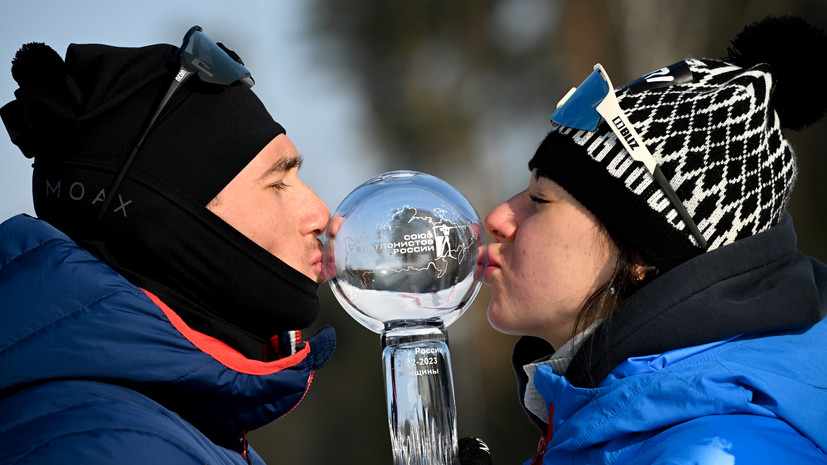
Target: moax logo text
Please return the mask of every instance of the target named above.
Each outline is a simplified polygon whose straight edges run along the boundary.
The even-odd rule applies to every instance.
[[[87,196],[87,188],[82,182],[76,181],[69,185],[66,193],[69,199],[76,201],[83,201],[92,195]],[[56,184],[52,184],[47,178],[46,183],[46,197],[54,196],[60,199],[63,195],[62,186],[62,180],[58,180]],[[118,200],[120,204],[118,207],[114,208],[113,213],[121,213],[123,217],[127,217],[126,207],[133,202],[130,200],[124,200],[122,196],[118,193]],[[102,187],[91,200],[91,205],[106,201],[106,195],[105,191]]]

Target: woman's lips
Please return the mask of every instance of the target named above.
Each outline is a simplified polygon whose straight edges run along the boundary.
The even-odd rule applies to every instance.
[[[491,245],[489,248],[486,259],[487,265],[485,269],[484,280],[487,284],[491,280],[492,276],[495,271],[500,269],[500,260],[495,256],[491,253]]]

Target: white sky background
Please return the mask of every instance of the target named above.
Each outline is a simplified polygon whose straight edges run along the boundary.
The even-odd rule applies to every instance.
[[[305,160],[299,176],[315,190],[332,211],[347,194],[360,183],[377,174],[366,136],[357,129],[362,116],[357,96],[326,68],[315,63],[304,20],[306,2],[291,0],[246,0],[242,3],[217,0],[155,0],[136,2],[117,2],[109,0],[4,0],[0,6],[0,106],[10,101],[17,86],[11,76],[11,61],[21,44],[29,42],[45,42],[63,57],[69,43],[101,43],[120,46],[140,46],[158,43],[179,45],[188,28],[198,23],[212,39],[224,43],[240,55],[256,80],[254,90],[276,120],[281,123]],[[5,127],[0,127],[0,221],[19,213],[34,214],[31,197],[31,164],[9,140]]]

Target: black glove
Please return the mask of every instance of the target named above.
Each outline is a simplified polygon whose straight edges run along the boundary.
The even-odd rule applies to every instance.
[[[459,461],[461,465],[492,465],[492,460],[490,451],[486,443],[480,439],[471,437],[460,438],[458,445],[458,449]]]

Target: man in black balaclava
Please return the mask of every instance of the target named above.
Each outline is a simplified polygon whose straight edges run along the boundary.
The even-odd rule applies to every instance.
[[[25,44],[13,61],[12,73],[20,88],[0,113],[12,140],[33,163],[33,197],[38,220],[21,214],[0,225],[0,436],[1,463],[16,463],[25,457],[46,463],[236,463],[262,461],[246,444],[245,434],[289,412],[302,399],[314,372],[328,361],[336,341],[331,327],[302,342],[299,330],[310,325],[319,314],[317,283],[323,281],[319,235],[326,230],[329,212],[315,193],[298,179],[299,153],[250,88],[252,81],[236,54],[192,28],[181,48],[163,44],[134,48],[70,44],[64,60],[46,44]]]

